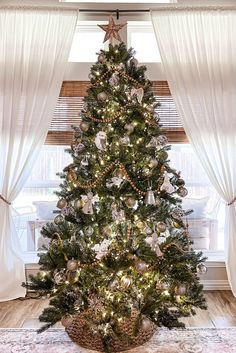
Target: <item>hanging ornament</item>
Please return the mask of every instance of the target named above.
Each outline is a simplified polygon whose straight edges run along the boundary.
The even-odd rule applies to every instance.
[[[57,225],[59,225],[63,224],[65,220],[63,215],[57,215],[54,219],[54,223]]]
[[[119,140],[121,145],[126,146],[130,144],[130,139],[128,135],[124,135],[126,136],[120,138]]]
[[[116,177],[112,177],[111,179],[106,182],[106,186],[109,190],[112,186],[115,186],[120,187],[120,186],[123,182],[124,180],[120,178]]]
[[[108,95],[104,92],[100,92],[97,96],[97,99],[102,102],[104,102],[108,99]]]
[[[110,236],[112,234],[112,230],[111,226],[108,225],[106,226],[102,229],[102,233],[106,236]]]
[[[112,281],[109,285],[111,288],[117,288],[119,285],[119,283],[117,279],[116,279]]]
[[[125,217],[124,210],[120,209],[119,211],[115,202],[113,202],[111,206],[112,210],[112,216],[113,220],[120,222],[120,221],[124,220]]]
[[[200,274],[205,274],[207,271],[207,267],[202,263],[200,264],[198,264],[196,269],[198,270],[196,271]]]
[[[143,273],[147,271],[148,270],[148,266],[145,262],[141,260],[137,260],[135,263],[135,267],[138,272]]]
[[[168,143],[168,140],[166,136],[165,135],[161,135],[157,137],[152,137],[150,141],[147,146],[148,147],[150,147],[159,149]]]
[[[156,226],[156,228],[158,231],[158,232],[162,233],[166,231],[166,224],[163,222],[158,222]]]
[[[153,234],[152,233],[153,231],[152,230],[148,225],[145,229],[147,235]]]
[[[77,175],[75,171],[74,170],[70,170],[67,174],[66,176],[66,180],[70,182],[72,182],[76,180],[77,179]]]
[[[158,161],[154,158],[151,158],[149,161],[149,166],[150,168],[154,168],[158,165]]]
[[[104,151],[106,150],[106,145],[107,137],[105,132],[103,131],[99,131],[96,136],[95,139],[95,144],[98,149]]]
[[[138,103],[141,104],[143,99],[144,93],[144,92],[143,88],[137,88],[139,89],[133,88],[131,90],[131,97],[136,96]]]
[[[88,192],[87,195],[81,195],[82,201],[84,204],[84,206],[82,208],[83,213],[91,215],[93,214],[93,205],[94,203],[99,201],[99,200],[98,196],[93,196],[93,194],[92,192]]]
[[[109,83],[112,87],[120,85],[119,84],[119,78],[116,73],[113,73],[110,78],[109,81]]]
[[[75,154],[77,155],[81,153],[84,149],[85,148],[84,144],[80,143],[76,145],[76,147],[75,145],[73,149]]]
[[[144,202],[147,205],[155,205],[155,199],[153,190],[150,187],[147,191]]]
[[[123,62],[122,62],[118,65],[118,69],[123,70],[125,69],[125,66]]]
[[[81,166],[85,167],[89,165],[88,158],[88,156],[84,156],[81,161]]]
[[[171,193],[175,190],[173,186],[170,182],[170,179],[167,173],[165,173],[164,179],[163,183],[160,188],[161,191],[166,191],[167,193]]]
[[[70,271],[74,272],[75,271],[78,269],[78,261],[73,259],[72,260],[68,260],[67,263],[67,270]]]
[[[144,176],[151,176],[152,172],[151,170],[147,168],[143,168],[142,172]]]
[[[120,281],[122,286],[122,287],[127,288],[132,284],[132,278],[126,276],[122,276]]]
[[[133,58],[129,61],[130,65],[131,66],[137,67],[138,65],[138,60],[135,58]]]
[[[60,285],[64,284],[67,278],[66,277],[64,270],[59,270],[61,271],[55,271],[54,274],[54,278],[53,276],[55,284]]]
[[[178,186],[184,186],[185,185],[185,181],[184,180],[180,178],[181,179],[177,179],[176,184]]]
[[[184,187],[180,186],[182,187],[179,187],[177,190],[177,194],[182,197],[183,197],[187,196],[188,192],[188,190]]]
[[[106,58],[105,59],[105,55],[103,54],[99,54],[98,58],[98,62],[100,63],[104,63]]]
[[[89,236],[93,236],[91,235],[95,232],[94,231],[92,226],[89,226],[85,227],[84,231],[85,235]]]
[[[131,122],[130,124],[125,124],[124,128],[126,129],[128,134],[131,134],[134,130],[135,127],[134,126]]]
[[[184,214],[184,210],[178,207],[174,208],[171,212],[171,215],[174,219],[181,220],[185,213]]]
[[[73,205],[74,209],[79,209],[81,206],[81,200],[80,199],[76,199],[75,201],[74,199]]]
[[[74,319],[73,316],[69,315],[64,315],[66,316],[63,316],[61,320],[61,324],[65,327],[67,327],[71,325]]]
[[[157,256],[158,257],[162,257],[163,255],[163,254],[160,248],[158,243],[155,243],[154,247],[153,245],[153,250],[154,250]]]
[[[80,125],[79,126],[81,130],[81,131],[86,132],[88,131],[90,124],[89,123],[85,121],[81,121]]]
[[[187,290],[187,289],[185,285],[181,285],[177,287],[175,291],[176,291],[176,294],[181,296],[186,294]]]
[[[136,203],[136,199],[134,197],[130,196],[131,197],[128,197],[125,199],[125,203],[128,208],[132,208],[134,207]]]
[[[65,216],[75,216],[75,212],[73,207],[71,206],[67,207],[66,207],[61,210],[61,214]]]
[[[62,198],[58,200],[57,204],[57,208],[61,209],[67,206],[67,202],[65,198]]]

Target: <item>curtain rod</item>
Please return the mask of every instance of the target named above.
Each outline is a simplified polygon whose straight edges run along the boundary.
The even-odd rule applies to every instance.
[[[94,13],[115,13],[116,15],[117,21],[119,18],[119,14],[122,13],[146,13],[150,12],[150,9],[132,9],[134,10],[129,9],[125,10],[127,9],[120,10],[118,9],[114,10],[92,9],[80,9],[79,12]]]

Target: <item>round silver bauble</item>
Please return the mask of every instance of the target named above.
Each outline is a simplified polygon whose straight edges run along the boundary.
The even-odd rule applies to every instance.
[[[72,259],[73,260],[68,260],[67,265],[67,270],[74,272],[75,271],[78,269],[78,262],[76,260]]]
[[[133,208],[135,206],[136,200],[134,197],[130,196],[131,197],[127,197],[125,200],[125,203],[128,208]]]
[[[62,198],[58,200],[57,204],[57,208],[61,209],[67,206],[67,202],[66,199]]]
[[[157,230],[162,233],[163,232],[167,231],[166,230],[166,224],[163,222],[159,222],[156,226]]]
[[[181,188],[180,186],[177,190],[177,194],[182,197],[183,197],[187,196],[188,192],[189,191],[185,188],[181,186]]]
[[[108,95],[104,92],[100,92],[99,94],[98,92],[97,98],[99,101],[104,102],[108,99]]]
[[[59,225],[63,224],[65,220],[64,218],[65,217],[61,215],[57,215],[54,219],[54,223],[57,225]]]
[[[207,272],[207,268],[203,263],[198,265],[197,266],[197,272],[200,274],[205,274]]]
[[[90,126],[88,122],[84,121],[81,121],[80,126],[81,131],[86,132],[88,131],[89,127]]]

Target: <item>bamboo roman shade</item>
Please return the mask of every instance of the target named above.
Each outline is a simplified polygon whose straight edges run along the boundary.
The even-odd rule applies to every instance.
[[[73,137],[73,130],[71,129],[71,125],[78,125],[80,120],[80,112],[83,108],[83,98],[86,94],[86,91],[89,86],[89,81],[64,81],[62,85],[60,95],[58,99],[51,125],[46,138],[45,144],[64,145],[69,145]],[[161,106],[157,110],[160,118],[160,122],[168,137],[170,142],[176,142],[180,143],[187,142],[187,139],[177,112],[169,89],[167,81],[153,81],[153,92],[157,102],[161,103]]]

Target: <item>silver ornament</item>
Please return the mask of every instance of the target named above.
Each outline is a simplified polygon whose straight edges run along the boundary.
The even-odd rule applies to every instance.
[[[81,166],[88,166],[89,165],[88,158],[86,155],[84,158],[83,156],[83,159],[81,161]]]
[[[128,134],[131,134],[134,130],[135,127],[134,126],[131,122],[130,124],[125,124],[124,128],[126,129]]]
[[[99,54],[98,59],[99,64],[100,63],[104,63],[105,59],[105,56],[103,54]]]
[[[123,276],[121,279],[121,284],[124,288],[128,288],[132,283],[132,279],[129,277]]]
[[[150,187],[147,191],[144,202],[147,205],[155,205],[155,201],[156,203],[153,190]]]
[[[203,264],[198,264],[197,267],[197,272],[200,274],[205,274],[207,271],[207,267],[202,263]]]
[[[151,158],[149,162],[149,166],[150,168],[154,168],[158,165],[158,161],[154,158]]]
[[[130,63],[130,67],[131,66],[137,67],[138,65],[138,60],[136,58],[132,58],[129,63]]]
[[[97,96],[97,99],[102,102],[104,102],[108,99],[108,95],[104,92],[100,92]]]
[[[106,146],[107,138],[106,133],[103,131],[99,131],[96,135],[95,140],[95,144],[98,149],[103,151],[106,150]]]
[[[135,206],[136,202],[135,198],[130,196],[131,197],[127,197],[125,200],[125,203],[128,208],[133,208]]]
[[[66,280],[67,279],[65,274],[64,271],[65,270],[61,270],[57,272],[55,272],[54,277],[54,282],[58,285],[64,284]]]
[[[130,144],[130,139],[128,135],[123,136],[125,137],[120,138],[120,140],[119,140],[121,145],[122,145],[126,146]]]
[[[66,199],[62,198],[58,200],[57,204],[57,208],[61,209],[67,206],[67,202]]]
[[[90,124],[89,123],[85,121],[81,121],[80,125],[79,126],[81,130],[81,131],[86,132],[88,131]]]
[[[166,172],[165,174],[163,183],[160,188],[161,191],[164,191],[168,193],[171,193],[175,190],[173,186],[170,181],[170,178]]]
[[[141,104],[143,99],[144,93],[144,92],[143,88],[137,88],[139,89],[133,88],[132,89],[130,94],[132,99],[133,96],[135,96],[139,104]]]
[[[165,232],[166,230],[166,224],[163,222],[159,222],[156,226],[157,230],[161,233]]]
[[[94,233],[94,231],[92,227],[93,226],[88,226],[86,227],[85,227],[84,231],[85,235],[90,236]]]
[[[176,294],[181,296],[186,294],[186,292],[187,290],[185,285],[181,285],[177,287],[176,290]]]
[[[119,78],[116,73],[113,73],[109,80],[109,83],[112,87],[120,85],[119,84]]]
[[[75,201],[74,199],[73,205],[74,209],[79,209],[81,206],[81,200],[80,199],[76,199]]]
[[[67,270],[70,271],[74,272],[75,271],[78,269],[78,262],[76,260],[72,259],[73,260],[68,260],[67,265]]]
[[[57,225],[59,225],[63,224],[65,220],[63,215],[57,215],[54,219],[54,223]]]
[[[93,205],[94,203],[99,201],[99,200],[98,196],[93,196],[93,194],[92,192],[88,192],[87,195],[81,195],[84,206],[82,208],[83,213],[86,214],[92,215],[94,213],[93,210]]]
[[[135,263],[135,267],[138,272],[142,273],[146,271],[147,271],[148,267],[148,265],[144,262],[145,261],[139,260]]]
[[[182,197],[183,197],[187,196],[188,192],[189,191],[185,188],[181,186],[181,188],[180,186],[177,190],[177,194]]]
[[[153,173],[152,172],[151,170],[147,168],[143,168],[142,172],[144,176],[149,176]]]
[[[84,144],[80,143],[76,145],[73,147],[73,149],[75,153],[76,155],[77,153],[77,155],[83,151],[85,147]]]
[[[75,214],[74,208],[70,206],[68,207],[66,207],[61,210],[61,214],[65,216],[74,216]]]
[[[180,179],[177,180],[176,183],[177,186],[184,186],[185,185],[185,181],[184,180],[180,178]]]
[[[176,208],[175,208],[171,211],[171,215],[174,219],[181,220],[184,215],[184,213],[183,209],[182,209],[178,207]]]

